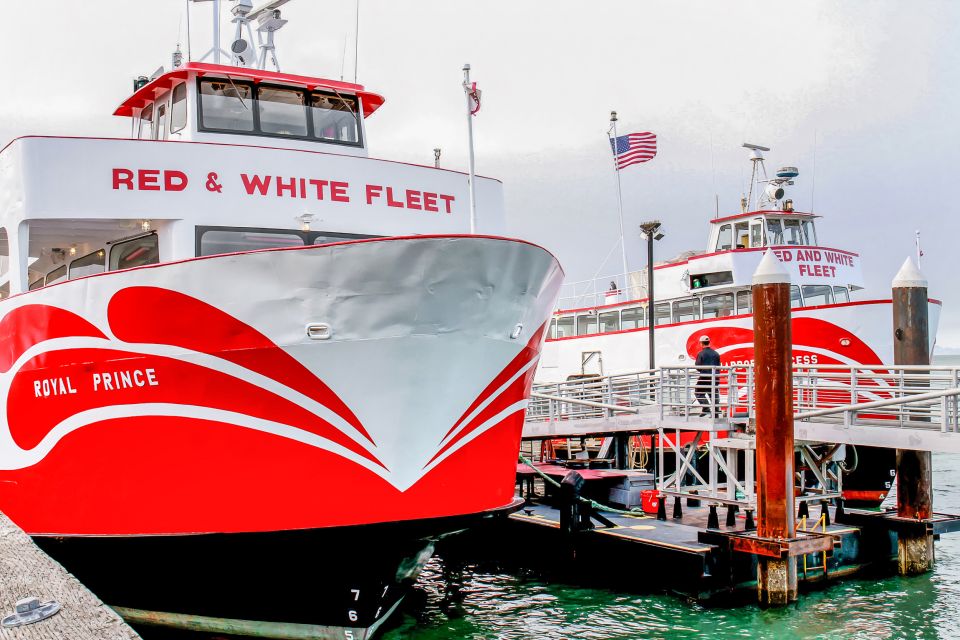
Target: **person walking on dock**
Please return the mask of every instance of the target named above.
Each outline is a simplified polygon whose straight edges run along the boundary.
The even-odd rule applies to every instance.
[[[699,377],[697,381],[695,394],[698,403],[705,406],[701,412],[702,416],[712,415],[716,416],[719,412],[719,391],[717,383],[717,368],[721,364],[719,354],[710,347],[710,339],[708,335],[701,335],[699,339],[701,348],[697,356],[695,364],[699,372]]]

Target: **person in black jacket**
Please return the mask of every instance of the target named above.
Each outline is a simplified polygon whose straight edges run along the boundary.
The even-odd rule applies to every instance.
[[[702,334],[699,338],[701,349],[697,356],[695,364],[700,373],[696,385],[695,396],[699,404],[704,405],[700,415],[719,415],[720,410],[719,403],[719,393],[717,381],[717,368],[721,364],[719,354],[710,347],[710,337]]]

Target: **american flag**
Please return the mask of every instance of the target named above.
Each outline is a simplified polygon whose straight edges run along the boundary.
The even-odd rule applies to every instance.
[[[616,167],[618,171],[635,163],[647,162],[655,157],[657,150],[656,134],[649,132],[639,132],[617,137],[610,140],[612,150],[616,159]]]

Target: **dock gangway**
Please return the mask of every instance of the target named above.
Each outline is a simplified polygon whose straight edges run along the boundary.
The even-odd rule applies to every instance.
[[[795,436],[797,440],[943,452],[960,453],[960,367],[884,365],[863,366],[841,365],[804,365],[793,368]],[[751,365],[717,367],[714,375],[706,375],[696,367],[669,367],[547,384],[534,383],[525,423],[523,438],[533,439],[605,435],[627,432],[688,430],[710,432],[729,431],[734,425],[750,425],[754,417],[754,373]]]

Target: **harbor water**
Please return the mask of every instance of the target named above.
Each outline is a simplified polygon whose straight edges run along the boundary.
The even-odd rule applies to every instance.
[[[577,639],[658,639],[681,640],[696,638],[805,639],[960,639],[960,535],[944,535],[936,545],[936,568],[931,574],[909,578],[893,577],[847,580],[826,589],[802,594],[798,603],[788,608],[763,610],[754,605],[730,608],[707,607],[669,595],[639,595],[549,583],[533,573],[467,565],[454,567],[441,556],[432,560],[397,618],[398,624],[384,634],[384,640]],[[949,513],[960,513],[960,455],[934,454],[934,509]],[[634,577],[639,589],[647,589],[659,579],[657,575],[639,573]],[[938,364],[960,365],[960,356],[940,356],[934,362]],[[611,558],[610,571],[617,571],[617,561]]]

